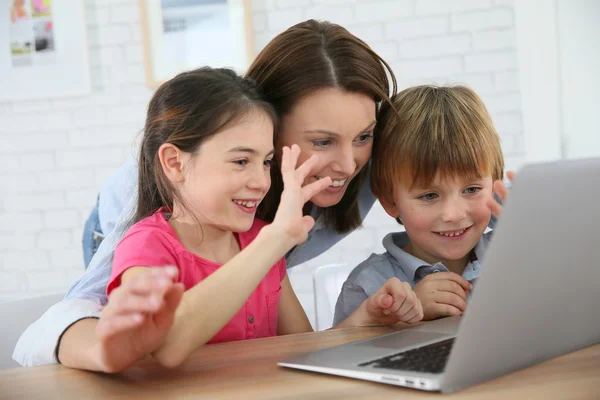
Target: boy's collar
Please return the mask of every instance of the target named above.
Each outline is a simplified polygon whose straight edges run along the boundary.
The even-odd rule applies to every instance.
[[[396,260],[399,267],[403,270],[404,274],[415,282],[419,280],[418,271],[420,267],[429,267],[427,270],[438,267],[440,271],[447,271],[447,269],[442,263],[437,263],[433,265],[402,250],[410,241],[406,232],[397,232],[386,235],[383,240],[383,245],[387,252]],[[469,261],[482,260],[487,246],[487,241],[480,239],[477,243],[472,253],[474,257]]]

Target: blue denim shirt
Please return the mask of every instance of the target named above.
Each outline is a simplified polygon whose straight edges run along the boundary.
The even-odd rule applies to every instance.
[[[117,172],[123,175],[109,181],[112,182],[111,190],[117,198],[121,194],[127,194],[129,199],[112,230],[101,243],[88,268],[82,277],[72,285],[64,300],[52,307],[23,333],[14,351],[13,358],[22,365],[31,366],[57,362],[56,353],[57,345],[63,332],[74,323],[85,318],[99,318],[102,308],[107,302],[106,288],[110,276],[115,247],[133,224],[136,211],[137,195],[137,165],[130,162]],[[344,238],[348,233],[340,234],[324,226],[318,218],[306,242],[297,246],[285,256],[289,268],[316,257]],[[364,219],[375,202],[375,198],[371,193],[369,180],[366,179],[359,194],[359,205],[361,217]],[[314,215],[318,215],[317,208]]]
[[[448,270],[442,263],[430,264],[402,250],[409,242],[409,238],[406,232],[389,233],[382,241],[386,252],[382,254],[373,254],[366,260],[357,266],[350,274],[343,286],[335,307],[334,325],[343,321],[353,312],[371,295],[379,290],[384,283],[390,278],[395,277],[404,282],[408,282],[413,287],[428,274],[439,272],[448,272]],[[481,270],[481,261],[485,254],[492,232],[488,232],[482,236],[474,249],[476,260],[469,262],[463,272],[462,277],[471,282],[478,278]]]

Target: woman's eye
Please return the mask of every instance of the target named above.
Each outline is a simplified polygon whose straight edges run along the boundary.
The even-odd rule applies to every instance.
[[[427,201],[431,201],[436,199],[437,198],[437,194],[435,193],[428,193],[421,196],[420,195],[420,199]]]
[[[468,194],[473,194],[477,193],[482,189],[479,187],[470,187],[464,190]]]
[[[363,144],[364,144],[371,140],[373,136],[372,134],[368,133],[369,134],[364,134],[360,136],[356,139],[358,143]]]
[[[313,146],[323,148],[328,147],[334,142],[330,139],[321,139],[317,140],[313,140],[312,142]]]
[[[273,164],[273,160],[271,159],[269,160],[265,160],[264,163],[265,168],[271,168]]]
[[[240,159],[242,160],[238,160],[234,161],[234,164],[236,164],[240,166],[244,166],[247,165],[248,161],[247,159]]]

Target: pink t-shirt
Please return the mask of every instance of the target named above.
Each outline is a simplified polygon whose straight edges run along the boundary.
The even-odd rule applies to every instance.
[[[175,232],[165,218],[165,210],[161,209],[153,215],[137,223],[128,231],[115,250],[112,272],[107,289],[107,294],[120,285],[121,274],[129,268],[136,266],[161,267],[171,265],[179,268],[179,280],[188,290],[217,270],[222,265],[202,258],[188,251],[179,240]],[[281,282],[286,275],[285,259],[281,258],[269,271],[235,316],[207,343],[215,343],[273,336],[277,336],[277,326],[278,306],[281,293]],[[237,234],[242,249],[252,242],[259,232],[267,223],[256,218],[249,231]],[[211,307],[210,303],[205,307]],[[202,312],[201,307],[198,312]]]

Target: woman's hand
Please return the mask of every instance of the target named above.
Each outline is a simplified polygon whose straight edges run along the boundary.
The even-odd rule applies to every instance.
[[[502,180],[496,180],[493,185],[493,192],[498,195],[498,196],[503,204],[506,199],[508,194],[508,190]],[[502,212],[502,205],[492,196],[491,198],[487,199],[486,204],[491,211],[495,218],[499,218]],[[514,181],[515,173],[514,171],[508,171],[507,176],[508,180],[512,183]]]
[[[318,160],[315,154],[296,169],[296,165],[300,154],[300,147],[294,144],[291,148],[284,146],[282,156],[281,170],[284,186],[280,203],[273,222],[270,226],[281,234],[285,235],[291,242],[291,246],[304,242],[306,239],[315,222],[311,216],[303,216],[303,205],[315,195],[332,184],[331,177],[326,177],[302,187],[302,185],[305,179],[316,164]]]
[[[185,290],[181,283],[174,283],[177,278],[178,270],[173,267],[149,269],[127,280],[111,292],[108,303],[104,309],[96,327],[96,332],[99,338],[99,344],[96,353],[100,370],[107,372],[118,372],[124,370],[138,360],[156,350],[163,342],[173,323],[175,312]]]

